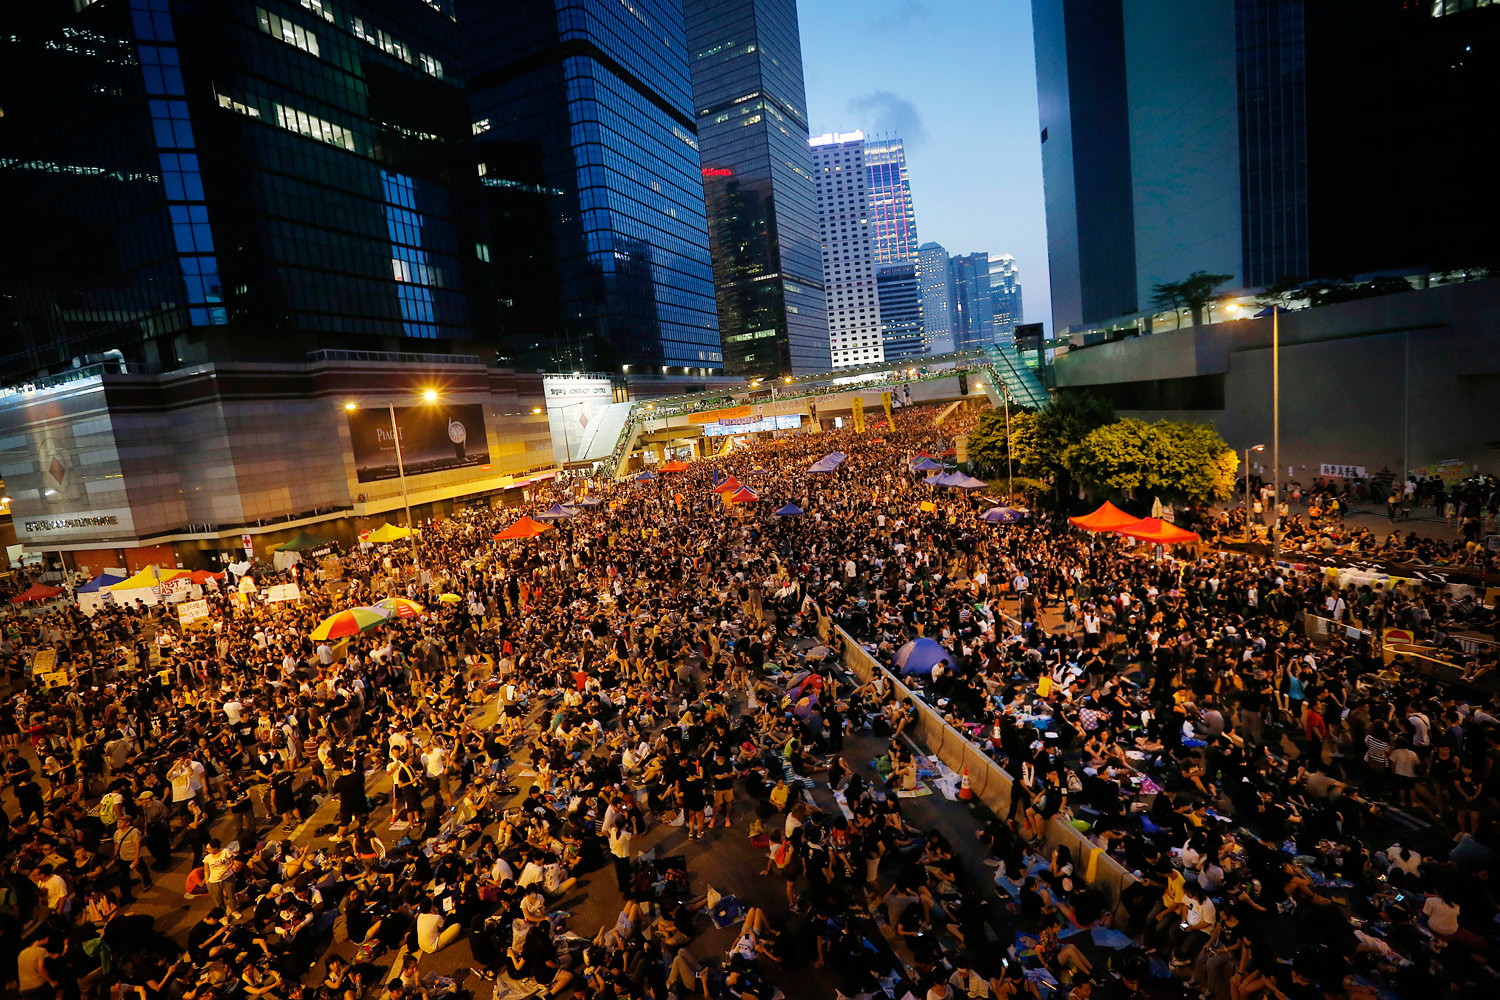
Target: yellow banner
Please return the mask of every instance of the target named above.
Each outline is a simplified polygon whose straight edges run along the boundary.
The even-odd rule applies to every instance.
[[[919,505],[919,509],[925,512],[930,512],[935,511],[936,507],[935,503],[932,501],[924,501]]]
[[[855,395],[852,400],[852,409],[854,429],[859,433],[864,433],[866,430],[866,425],[864,413],[864,403],[862,395]]]
[[[881,398],[882,404],[889,426],[894,430],[894,425],[892,412],[892,393],[888,391],[881,393]]]

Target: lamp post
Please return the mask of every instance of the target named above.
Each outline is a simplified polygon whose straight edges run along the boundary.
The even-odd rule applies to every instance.
[[[1007,469],[1008,473],[1007,486],[1007,504],[1013,501],[1013,454],[1009,405],[1010,401],[1008,387],[1003,380],[997,380],[1002,392],[1006,425],[1007,451]]]
[[[1271,555],[1274,560],[1279,554],[1279,537],[1278,533],[1280,500],[1279,491],[1279,471],[1280,467],[1279,450],[1279,305],[1272,304],[1273,335],[1272,352],[1273,376],[1273,496],[1272,500],[1276,513],[1273,517],[1270,531],[1271,541]]]
[[[389,401],[387,405],[389,415],[391,432],[398,466],[398,472],[411,549],[414,570],[419,567],[419,563],[416,536],[409,503],[409,496],[404,467],[404,461],[394,403]],[[438,398],[437,390],[429,388],[422,391],[420,399],[429,404],[436,402]],[[346,411],[353,411],[359,408],[359,402],[350,401],[345,404]]]
[[[1245,534],[1245,542],[1249,542],[1251,537],[1250,516],[1252,508],[1250,490],[1250,471],[1249,456],[1252,451],[1261,453],[1265,448],[1265,444],[1259,444],[1245,449],[1245,464],[1244,468],[1245,488],[1245,513],[1246,517]]]

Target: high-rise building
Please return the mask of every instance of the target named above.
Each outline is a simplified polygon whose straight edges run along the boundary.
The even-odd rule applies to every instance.
[[[870,224],[868,173],[865,161],[865,141],[862,131],[823,134],[810,140],[820,232],[832,367],[837,368],[881,362],[884,355],[875,268],[872,228]]]
[[[888,360],[902,360],[921,356],[927,353],[927,343],[923,324],[922,297],[918,276],[918,266],[914,261],[876,264],[876,281],[884,357]]]
[[[922,304],[924,330],[929,354],[939,355],[955,351],[954,324],[955,307],[949,255],[943,246],[933,241],[919,246],[918,280]]]
[[[989,265],[994,331],[997,341],[1010,335],[1016,326],[1023,322],[1022,294],[1017,265],[1013,256],[1008,253],[990,257]]]
[[[703,187],[725,371],[730,374],[762,377],[827,370],[828,334],[796,5],[795,0],[684,0],[684,8]]]
[[[470,100],[471,126],[485,190],[501,192],[507,210],[522,202],[501,236],[547,247],[559,277],[559,336],[537,348],[554,366],[679,374],[720,370],[722,362],[686,39],[681,0],[517,0],[502,5],[485,0],[457,0]],[[524,229],[543,220],[545,231]]]
[[[869,173],[870,205],[876,263],[915,262],[919,254],[916,219],[902,140],[897,136],[887,135],[866,140],[866,161]]]
[[[7,28],[0,40],[0,170],[5,262],[0,268],[0,382],[109,359],[170,369],[208,360],[302,358],[312,348],[439,350],[475,337],[469,293],[481,284],[487,237],[474,220],[474,168],[468,160],[464,82],[457,51],[458,28],[447,5],[374,0],[333,4],[314,0],[118,0],[114,2],[22,4],[7,10]]]
[[[1188,5],[1177,0],[1032,0],[1054,329],[1085,325],[1152,308],[1153,288],[1200,271],[1229,275],[1224,287],[1260,287],[1289,280],[1465,267],[1490,258],[1490,234],[1500,222],[1500,188],[1467,175],[1434,185],[1431,164],[1476,162],[1485,158],[1488,106],[1483,96],[1500,87],[1500,19],[1488,5],[1404,0],[1209,0]],[[1378,204],[1402,205],[1401,212],[1371,211]]]
[[[989,257],[985,251],[951,257],[949,265],[955,306],[953,317],[954,349],[958,351],[979,350],[995,343]]]

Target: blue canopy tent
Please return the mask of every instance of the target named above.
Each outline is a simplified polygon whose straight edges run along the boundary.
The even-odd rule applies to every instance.
[[[76,589],[75,593],[82,594],[99,592],[124,581],[126,577],[103,573]]]
[[[779,516],[783,517],[803,515],[805,511],[791,503],[789,503],[782,508],[774,512],[774,516]]]
[[[951,653],[934,640],[925,637],[910,641],[897,650],[894,660],[902,675],[930,675],[934,666],[945,662],[951,665],[954,659]]]
[[[647,470],[634,477],[634,481],[649,481],[658,478],[655,472],[651,470]]]
[[[819,460],[809,467],[807,471],[810,474],[834,473],[838,467],[837,463],[830,462],[827,458]]]
[[[546,511],[535,515],[535,520],[555,520],[571,518],[577,515],[578,511],[572,508],[559,505],[555,505]]]
[[[940,485],[968,490],[988,488],[988,484],[982,481],[961,472],[953,472],[940,477]]]
[[[1016,524],[1030,516],[1024,512],[1005,506],[997,506],[986,511],[980,515],[980,520],[990,524]]]
[[[924,458],[912,467],[914,471],[938,471],[943,469],[943,465],[929,458]]]
[[[583,497],[571,503],[571,506],[576,508],[581,507],[592,507],[600,505],[604,503],[603,499],[598,497]]]

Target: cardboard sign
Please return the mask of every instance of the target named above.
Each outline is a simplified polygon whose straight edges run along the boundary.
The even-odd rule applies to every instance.
[[[186,601],[179,604],[177,609],[178,613],[179,624],[184,627],[207,619],[209,615],[209,606],[207,600],[198,600],[196,601]]]
[[[919,509],[924,512],[931,512],[935,511],[936,507],[935,503],[932,501],[924,501],[919,505]]]
[[[56,660],[56,650],[49,648],[37,652],[33,659],[33,671],[37,674],[43,674],[55,670]]]
[[[265,600],[269,603],[299,600],[301,595],[297,583],[273,585],[267,589],[265,595]]]

